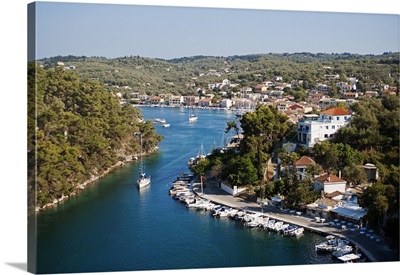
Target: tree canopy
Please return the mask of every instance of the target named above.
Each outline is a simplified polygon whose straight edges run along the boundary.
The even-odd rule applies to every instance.
[[[143,117],[138,109],[128,105],[121,107],[118,100],[111,94],[105,91],[103,85],[99,82],[81,78],[73,72],[59,68],[52,70],[45,70],[34,63],[28,63],[28,181],[30,193],[28,205],[40,207],[76,192],[82,183],[105,172],[119,161],[125,161],[130,159],[138,153],[140,147],[138,139],[133,133],[139,131],[143,133],[145,151],[153,151],[162,137],[155,132],[151,122],[147,121],[142,122]],[[36,192],[37,198],[32,197]]]

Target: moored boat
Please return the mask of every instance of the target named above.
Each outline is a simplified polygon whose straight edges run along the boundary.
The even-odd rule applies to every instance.
[[[302,227],[298,227],[298,228],[290,233],[290,235],[295,236],[301,236],[304,232],[304,228]]]
[[[177,176],[177,180],[182,181],[188,181],[188,182],[192,180],[194,176],[193,173],[189,172],[183,172],[181,173]]]
[[[340,257],[350,253],[353,251],[353,247],[349,245],[343,245],[336,247],[332,253],[332,255],[336,257]]]

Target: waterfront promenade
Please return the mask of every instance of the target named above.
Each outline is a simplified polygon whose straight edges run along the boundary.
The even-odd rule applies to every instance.
[[[193,192],[201,197],[209,200],[217,204],[223,205],[234,208],[261,213],[271,218],[304,227],[307,230],[326,235],[335,235],[341,237],[350,239],[352,243],[358,247],[359,252],[363,253],[371,262],[386,262],[399,261],[399,255],[391,249],[386,241],[382,239],[378,242],[367,237],[358,230],[352,231],[348,229],[343,229],[331,226],[326,223],[316,223],[313,218],[309,216],[292,214],[281,211],[279,208],[271,206],[262,206],[259,204],[254,202],[250,202],[238,197],[235,197],[227,193],[212,183],[207,183],[207,187],[203,189],[203,194],[201,191],[200,183],[193,183]]]

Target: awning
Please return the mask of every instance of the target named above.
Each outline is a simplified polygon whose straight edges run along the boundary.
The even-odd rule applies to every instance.
[[[353,209],[344,207],[337,207],[333,209],[330,211],[338,214],[338,215],[355,220],[359,220],[367,214],[367,212],[365,209],[361,208],[357,209]]]

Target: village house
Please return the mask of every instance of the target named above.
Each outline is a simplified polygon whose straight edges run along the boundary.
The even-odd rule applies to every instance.
[[[356,84],[349,84],[345,82],[338,82],[337,84],[336,82],[336,86],[341,89],[340,90],[344,92],[354,90],[355,92],[356,88]]]
[[[275,97],[281,97],[283,95],[284,91],[282,90],[275,90],[271,91],[269,95]]]
[[[380,94],[376,91],[366,91],[363,96],[366,98],[378,97],[379,95]]]
[[[142,103],[145,102],[149,101],[150,100],[150,96],[146,94],[140,94],[139,93],[138,98]]]
[[[232,100],[230,99],[222,99],[220,103],[220,107],[223,108],[230,108],[232,105]]]
[[[348,99],[357,99],[359,96],[360,95],[356,92],[344,92],[342,96],[343,98]]]
[[[369,163],[365,163],[367,164],[361,166],[364,170],[366,174],[368,183],[369,182],[375,182],[378,178],[379,180],[379,172],[377,168],[374,164]]]
[[[254,106],[254,102],[248,99],[235,98],[234,100],[234,104],[237,109],[252,109]]]
[[[298,177],[301,180],[306,180],[307,178],[307,167],[308,167],[315,164],[315,161],[309,157],[307,156],[303,156],[298,160],[296,161],[295,165]]]
[[[250,87],[242,87],[241,90],[242,93],[247,94],[245,93],[250,93],[254,90]]]
[[[164,103],[164,99],[159,96],[152,96],[150,100],[150,103],[153,105],[159,105],[163,103]]]
[[[317,84],[316,89],[316,90],[320,91],[320,92],[325,94],[329,93],[332,89],[331,87],[325,84]]]
[[[324,77],[326,81],[332,81],[337,80],[341,77],[337,74],[333,75],[326,74]]]
[[[183,102],[183,96],[170,96],[168,100],[168,105],[171,106],[181,106]]]
[[[183,103],[187,105],[188,106],[195,106],[198,102],[199,98],[196,96],[183,96]]]
[[[309,95],[309,99],[308,97],[307,102],[311,103],[312,104],[319,104],[321,100],[326,99],[324,98],[328,98],[327,96],[321,93],[314,93],[310,92]]]
[[[262,92],[266,92],[268,89],[268,87],[261,84],[259,84],[255,86],[254,91],[256,92],[260,92],[258,93]]]
[[[347,181],[334,175],[330,173],[325,174],[315,178],[314,180],[313,189],[318,192],[319,192],[323,191],[325,194],[330,193],[337,191],[345,193],[346,189]]]
[[[298,143],[303,146],[307,148],[312,148],[317,142],[331,139],[339,129],[348,125],[351,117],[351,113],[347,110],[336,108],[331,108],[320,113],[320,115],[312,114],[303,116],[303,119],[298,121],[298,126],[297,130],[298,136]]]
[[[201,107],[211,107],[212,105],[212,98],[203,98],[198,101],[198,105]]]

